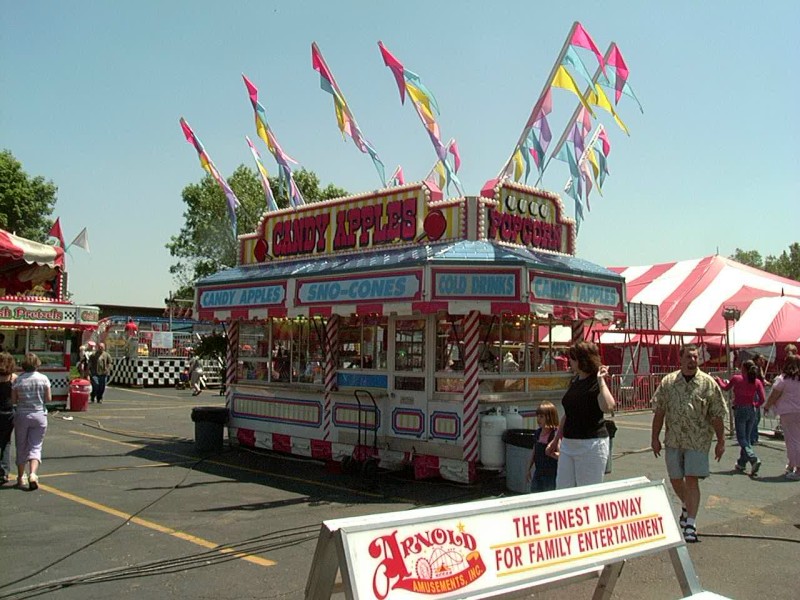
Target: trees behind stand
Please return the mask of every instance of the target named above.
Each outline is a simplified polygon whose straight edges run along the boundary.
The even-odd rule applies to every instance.
[[[238,243],[233,235],[230,220],[227,213],[227,201],[221,189],[209,175],[197,183],[190,184],[182,190],[182,198],[185,205],[184,222],[179,234],[172,237],[166,246],[170,253],[178,261],[170,266],[170,272],[180,287],[174,296],[181,298],[192,298],[195,281],[225,268],[235,266],[237,261]],[[253,232],[266,209],[266,201],[257,173],[244,165],[240,165],[227,181],[242,205],[237,209],[237,235]],[[294,173],[295,182],[308,203],[335,198],[347,195],[346,191],[331,184],[322,188],[316,174],[303,168]],[[279,192],[276,180],[271,182],[271,188],[280,209],[290,205],[286,192]]]
[[[795,242],[790,244],[788,252],[784,250],[778,257],[770,255],[763,259],[758,251],[753,250],[747,251],[737,248],[734,253],[729,258],[746,265],[754,267],[768,272],[777,275],[798,281],[800,281],[800,243]]]
[[[26,239],[39,242],[45,242],[53,222],[50,218],[56,203],[57,187],[51,181],[47,181],[41,176],[31,177],[23,170],[22,165],[9,150],[1,150],[0,155],[0,228]]]

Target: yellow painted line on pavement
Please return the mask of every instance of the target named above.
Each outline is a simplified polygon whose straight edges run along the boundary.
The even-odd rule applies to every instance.
[[[88,472],[92,473],[122,471],[138,469],[163,468],[194,463],[197,461],[190,460],[185,461],[166,463],[155,463],[144,465],[136,465],[104,468],[98,469],[92,469]],[[87,474],[87,471],[64,471],[66,472],[49,473],[45,475],[40,475],[40,478],[50,479],[48,478],[76,475],[83,475]]]
[[[117,517],[144,527],[211,550],[215,550],[222,554],[229,554],[246,561],[261,566],[275,566],[276,562],[246,553],[238,552],[229,548],[222,547],[218,544],[190,534],[176,530],[104,505],[58,489],[48,485],[40,483],[39,488],[62,498]]]

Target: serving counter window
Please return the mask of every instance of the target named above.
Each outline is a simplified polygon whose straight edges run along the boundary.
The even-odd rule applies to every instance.
[[[339,330],[338,369],[387,370],[388,342],[388,330],[386,317],[369,317],[354,316],[342,319]]]
[[[463,331],[463,317],[452,316],[448,318],[439,318],[436,322],[436,356],[435,360],[436,368],[435,380],[436,384],[436,392],[453,393],[459,393],[464,391],[464,354]]]
[[[4,329],[0,331],[5,337],[3,344],[4,350],[13,355],[18,366],[27,352],[33,352],[41,359],[43,369],[63,368],[66,339],[66,333],[64,329],[33,329],[20,328],[16,329]]]
[[[425,343],[426,323],[425,319],[398,319],[395,323],[395,370],[398,374],[395,378],[395,389],[399,390],[420,391],[425,391]]]
[[[294,319],[270,319],[266,323],[242,324],[240,335],[238,380],[246,382],[261,382],[265,383],[292,382],[321,384],[324,367],[324,345],[325,325],[322,319],[316,317],[311,319],[300,318]]]

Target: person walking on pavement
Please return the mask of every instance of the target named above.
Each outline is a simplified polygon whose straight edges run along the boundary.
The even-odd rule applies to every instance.
[[[91,387],[91,394],[90,398],[91,402],[95,402],[102,403],[108,377],[111,373],[112,361],[110,354],[106,352],[104,343],[100,343],[95,352],[89,357],[89,364]]]
[[[775,379],[770,395],[764,407],[765,412],[774,409],[779,416],[786,444],[786,451],[788,461],[785,472],[785,478],[794,481],[800,480],[800,358],[796,355],[787,355],[784,364],[781,375]]]
[[[4,484],[9,481],[11,470],[11,436],[13,431],[14,417],[12,398],[12,387],[17,375],[15,374],[16,364],[13,356],[6,352],[0,352],[0,484]]]
[[[46,404],[52,401],[50,379],[37,371],[42,362],[35,353],[27,353],[21,364],[23,373],[17,377],[12,387],[12,401],[16,411],[14,419],[17,471],[17,480],[16,487],[23,488],[25,484],[25,469],[27,464],[28,468],[27,484],[30,491],[38,490],[38,470],[42,460],[42,448],[48,424]]]
[[[663,377],[653,397],[654,413],[651,429],[651,448],[656,458],[660,456],[662,449],[660,438],[662,428],[666,422],[664,442],[667,473],[674,491],[683,504],[679,521],[684,530],[684,540],[690,543],[698,541],[696,520],[701,498],[699,481],[709,475],[709,452],[713,436],[717,435],[714,452],[715,460],[720,461],[725,451],[724,420],[728,413],[727,405],[720,388],[711,376],[701,371],[698,366],[698,350],[696,345],[691,344],[680,347],[680,369]]]
[[[200,394],[202,390],[203,367],[200,358],[195,354],[193,353],[189,368],[190,374],[190,382],[193,389],[192,395],[196,396]]]
[[[742,362],[741,373],[732,376],[730,380],[726,382],[717,377],[715,379],[723,391],[733,389],[734,395],[733,401],[735,430],[738,443],[741,449],[739,458],[734,466],[737,472],[744,473],[748,462],[751,466],[750,476],[756,476],[760,468],[761,464],[751,444],[753,429],[756,425],[756,412],[765,401],[765,392],[763,384],[758,378],[758,368],[752,360]]]

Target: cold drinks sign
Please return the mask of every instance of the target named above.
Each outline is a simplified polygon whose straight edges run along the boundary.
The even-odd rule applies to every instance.
[[[631,480],[562,491],[326,522],[323,526],[341,537],[343,579],[355,598],[383,600],[390,598],[476,598],[492,593],[535,586],[536,582],[619,561],[634,556],[683,544],[682,535],[675,521],[663,483],[639,478]],[[314,567],[308,586],[313,587]],[[319,546],[315,558],[321,558]]]

